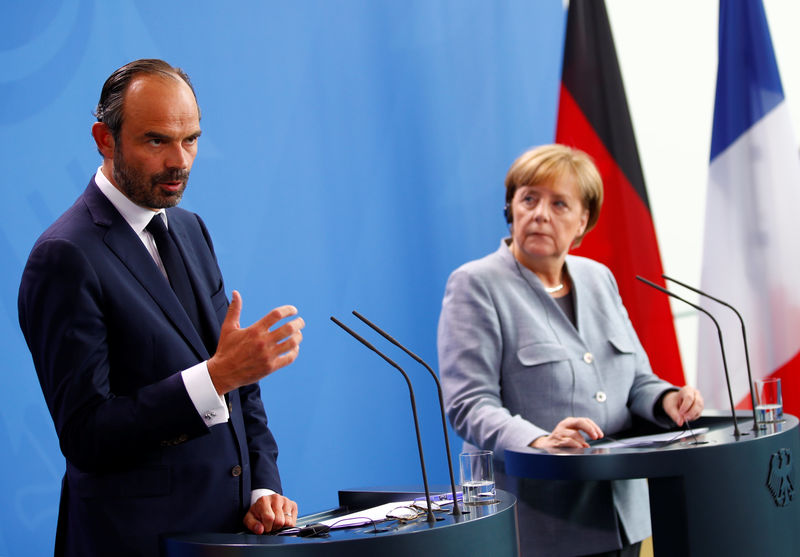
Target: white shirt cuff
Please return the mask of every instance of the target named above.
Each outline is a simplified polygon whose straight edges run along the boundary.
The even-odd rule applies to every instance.
[[[260,498],[264,496],[268,496],[276,493],[275,491],[264,488],[259,489],[255,489],[251,491],[251,507]]]
[[[222,423],[226,423],[229,419],[229,411],[224,398],[218,395],[209,374],[206,360],[181,372],[182,378],[187,391],[198,413],[208,427]]]

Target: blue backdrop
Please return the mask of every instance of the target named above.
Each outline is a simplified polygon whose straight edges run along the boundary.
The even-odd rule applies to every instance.
[[[553,140],[565,15],[561,0],[488,2],[484,0],[204,2],[61,0],[3,1],[0,22],[0,159],[6,214],[0,221],[2,388],[0,411],[0,556],[46,555],[52,551],[63,458],[17,320],[16,299],[20,273],[35,238],[79,195],[100,162],[89,133],[100,88],[108,73],[132,59],[157,56],[184,68],[193,79],[203,113],[203,136],[183,206],[201,213],[210,228],[229,291],[238,288],[244,299],[243,325],[248,325],[279,304],[296,304],[308,324],[297,363],[261,381],[271,426],[281,446],[280,465],[285,491],[307,513],[335,505],[337,488],[421,482],[407,391],[402,377],[328,321],[332,314],[354,325],[350,311],[357,308],[436,366],[436,323],[446,278],[457,265],[495,250],[506,229],[502,217],[504,174],[513,159],[527,147]],[[416,384],[430,480],[436,484],[448,481],[434,386],[426,372],[393,350]],[[375,334],[364,334],[383,348],[388,346]]]

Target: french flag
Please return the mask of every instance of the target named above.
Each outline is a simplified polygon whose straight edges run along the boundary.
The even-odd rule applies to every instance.
[[[730,303],[740,311],[747,327],[747,341],[754,380],[770,376],[782,378],[784,411],[797,415],[800,411],[800,157],[783,91],[762,0],[720,0],[718,71],[707,196],[701,284],[704,291]],[[712,322],[701,315],[699,326],[697,383],[709,408],[729,408],[717,333]],[[719,319],[723,332],[734,401],[739,408],[750,408],[750,400],[745,353],[739,323],[733,312],[704,299],[701,304]]]

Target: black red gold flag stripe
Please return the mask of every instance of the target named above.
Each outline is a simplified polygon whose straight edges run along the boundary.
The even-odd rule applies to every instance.
[[[618,283],[621,296],[634,327],[657,375],[680,386],[685,382],[673,319],[668,297],[647,287],[635,279],[638,274],[662,285],[662,264],[634,134],[605,4],[602,0],[571,0],[568,11],[556,138],[556,142],[582,149],[593,158],[602,176],[604,185],[604,203],[598,224],[572,253],[600,261],[611,269]]]

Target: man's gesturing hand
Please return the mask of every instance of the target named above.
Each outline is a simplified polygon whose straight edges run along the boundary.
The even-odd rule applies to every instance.
[[[297,356],[302,338],[301,330],[305,324],[304,320],[298,317],[285,323],[274,330],[269,329],[284,318],[297,314],[297,309],[289,305],[278,307],[249,327],[241,328],[239,322],[243,300],[237,291],[233,291],[232,298],[223,323],[216,352],[208,362],[208,371],[216,390],[220,396],[241,386],[253,383],[294,361]]]

